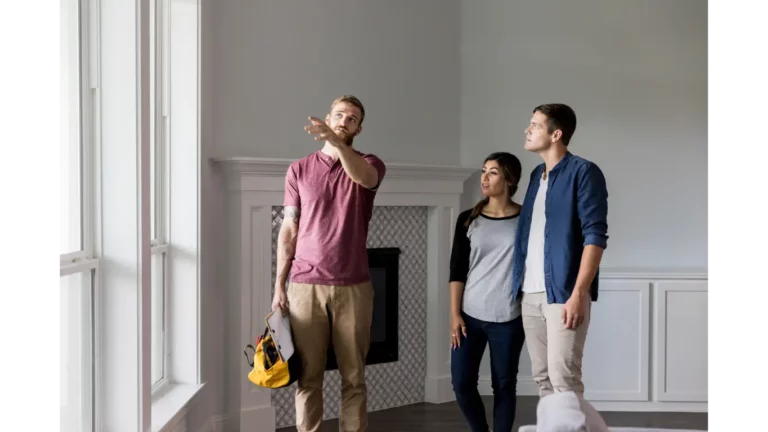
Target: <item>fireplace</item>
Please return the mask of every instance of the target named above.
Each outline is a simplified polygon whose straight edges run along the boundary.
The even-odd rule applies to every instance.
[[[374,290],[374,301],[373,316],[371,328],[371,344],[366,360],[366,365],[389,363],[398,361],[398,351],[399,265],[399,257],[401,252],[400,248],[368,248],[368,255],[369,266]],[[331,341],[328,348],[326,370],[337,370],[338,366]]]

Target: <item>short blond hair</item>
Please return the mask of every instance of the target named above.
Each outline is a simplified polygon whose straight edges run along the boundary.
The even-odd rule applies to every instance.
[[[361,113],[361,117],[359,123],[361,126],[365,117],[365,109],[363,105],[360,100],[356,97],[352,95],[345,95],[335,99],[331,105],[330,110],[332,111],[334,106],[339,103],[347,103],[353,105],[360,109]]]

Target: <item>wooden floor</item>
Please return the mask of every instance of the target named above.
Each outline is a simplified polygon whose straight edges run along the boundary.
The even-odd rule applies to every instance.
[[[438,405],[424,403],[369,413],[369,432],[410,432],[414,431],[431,432],[467,432],[468,428],[456,403],[452,402]],[[660,428],[706,430],[708,426],[708,413],[660,413],[638,412],[603,412],[602,414],[608,426],[656,427]],[[514,430],[515,431],[522,425],[535,423],[537,397],[533,396],[518,397],[517,415]],[[323,423],[322,432],[338,432],[338,420],[330,420]],[[489,422],[492,417],[492,396],[483,397]],[[287,432],[296,431],[295,427],[278,429],[278,432]]]

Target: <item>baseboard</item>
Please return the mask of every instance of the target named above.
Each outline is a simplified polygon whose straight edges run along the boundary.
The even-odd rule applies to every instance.
[[[708,403],[696,402],[692,403],[680,402],[637,401],[596,401],[590,402],[598,411],[605,412],[673,412],[696,413],[703,413],[708,412]]]
[[[268,405],[246,410],[241,410],[240,415],[240,431],[273,431],[276,429],[275,410],[274,406]]]
[[[225,428],[224,426],[228,419],[228,415],[215,415],[210,417],[198,432],[224,432]]]
[[[517,396],[538,396],[538,387],[531,376],[524,376],[518,375],[517,381]],[[492,396],[493,394],[491,379],[490,375],[480,375],[478,382],[478,390],[481,395],[486,396]]]
[[[439,404],[454,401],[455,397],[452,388],[450,375],[446,375],[442,376],[427,376],[425,379],[425,402],[430,403]]]
[[[639,412],[708,412],[708,404],[705,402],[670,402],[648,401],[589,401],[598,411]],[[518,376],[518,381],[517,392],[518,396],[538,396],[538,386],[530,376]],[[491,382],[491,377],[487,375],[483,375],[479,377],[478,387],[479,393],[484,396],[492,396],[493,392]]]
[[[275,431],[275,418],[274,407],[270,406],[264,406],[252,409],[244,410],[240,411],[239,422],[237,418],[232,422],[229,414],[224,414],[212,416],[203,426],[199,432],[225,432],[228,426],[233,427],[230,423],[234,424],[237,430],[250,431]]]

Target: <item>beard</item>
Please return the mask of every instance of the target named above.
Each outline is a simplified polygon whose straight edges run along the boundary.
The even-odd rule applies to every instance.
[[[342,140],[348,147],[352,145],[354,140],[355,135],[350,133],[344,129],[339,128],[339,129],[334,130],[334,133],[342,139]]]

